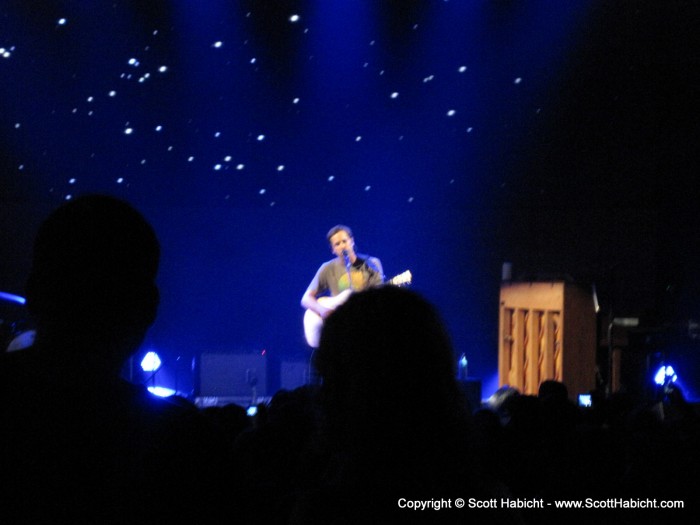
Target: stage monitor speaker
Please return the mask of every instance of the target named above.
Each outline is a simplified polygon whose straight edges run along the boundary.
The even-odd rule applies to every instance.
[[[465,380],[459,380],[462,391],[467,399],[471,411],[473,412],[481,408],[482,384],[480,379],[467,379]]]
[[[232,397],[267,396],[267,362],[265,356],[258,353],[241,353],[205,352],[200,355],[199,366],[199,375],[198,396],[203,397]]]
[[[282,360],[280,367],[280,385],[282,389],[289,390],[293,390],[309,383],[310,367],[310,360],[286,361]]]

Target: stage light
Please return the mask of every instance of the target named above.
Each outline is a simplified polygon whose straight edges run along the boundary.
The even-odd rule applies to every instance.
[[[26,304],[26,299],[23,297],[13,294],[4,292],[0,292],[0,299],[6,300],[6,301],[24,305]]]
[[[141,362],[141,367],[144,372],[156,372],[161,366],[162,362],[160,358],[156,352],[148,351],[144,357]]]
[[[151,386],[146,389],[151,393],[159,397],[169,397],[175,395],[176,391],[172,389],[164,387],[156,386]]]
[[[678,378],[672,366],[668,366],[662,365],[657,371],[654,377],[654,382],[659,386],[665,386],[671,383],[675,383]]]
[[[33,346],[36,336],[36,330],[30,329],[31,330],[22,331],[11,340],[6,349],[7,352],[10,352],[27,349]]]

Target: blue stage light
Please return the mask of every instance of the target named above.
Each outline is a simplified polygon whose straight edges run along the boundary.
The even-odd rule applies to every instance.
[[[164,387],[156,386],[152,386],[147,388],[150,393],[159,397],[169,397],[175,395],[176,391],[172,389]]]
[[[672,366],[668,366],[662,365],[657,371],[654,377],[654,382],[659,386],[664,386],[677,381],[678,377],[675,372]]]
[[[26,299],[23,297],[13,294],[4,292],[0,292],[0,299],[6,300],[6,301],[15,303],[23,305],[26,304]]]
[[[156,372],[161,366],[162,362],[160,358],[156,352],[148,351],[141,362],[141,367],[144,372]]]

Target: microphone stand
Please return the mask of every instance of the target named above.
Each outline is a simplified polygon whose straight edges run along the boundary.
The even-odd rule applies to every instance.
[[[345,262],[346,270],[348,278],[348,283],[349,289],[354,290],[351,275],[351,264],[347,250],[343,250],[343,255]]]

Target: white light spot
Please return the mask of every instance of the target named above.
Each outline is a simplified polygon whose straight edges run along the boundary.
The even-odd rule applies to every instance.
[[[188,162],[193,162],[195,157],[193,156],[188,157]]]
[[[300,99],[298,98],[294,98],[293,100],[293,104],[298,104],[300,101]]]
[[[250,62],[251,64],[255,64],[257,60],[255,57],[251,59]]]
[[[155,131],[159,132],[162,131],[163,128],[162,125],[159,125],[155,127]]]
[[[167,66],[160,66],[158,70],[160,73],[164,73],[167,72],[168,69]]]
[[[365,185],[364,191],[366,191],[366,192],[370,190],[371,188],[370,184],[369,186],[368,184],[366,187]]]
[[[226,156],[225,158],[224,156],[224,161],[226,162],[230,162],[232,159],[232,157],[230,156]]]
[[[518,77],[514,79],[514,84],[516,84],[516,85],[521,83],[522,82],[522,78],[520,77]]]
[[[215,132],[214,136],[215,138],[219,138],[221,135],[221,133],[217,131],[218,132]]]
[[[133,128],[128,127],[124,129],[124,134],[129,135],[131,135],[133,132],[134,131]]]
[[[294,14],[290,16],[289,21],[293,23],[295,23],[299,21],[300,20],[300,16],[296,14]]]
[[[414,201],[414,197],[409,197],[408,200],[409,203],[412,203]]]
[[[118,184],[122,184],[124,182],[124,178],[121,177],[116,180],[116,181]]]
[[[72,111],[73,114],[76,114],[78,110],[77,108],[73,108]]]
[[[67,24],[67,19],[65,18],[61,18],[57,20],[57,25],[59,25],[63,26]]]
[[[431,81],[434,80],[434,75],[429,75],[431,76],[426,77],[423,79],[423,83],[426,83]]]
[[[65,196],[65,200],[70,200],[72,199],[72,195],[70,194],[69,194]]]
[[[168,152],[169,150],[169,152],[173,150],[173,146],[169,146],[167,149]]]
[[[355,139],[356,142],[360,142],[362,140],[362,136],[357,136]]]
[[[391,93],[390,97],[393,99],[394,99],[398,98],[399,94],[398,92],[395,92]]]
[[[455,115],[456,113],[456,111],[452,109],[447,112],[447,116],[451,117]]]
[[[258,134],[257,140],[259,141],[263,141],[265,139],[265,135],[264,134],[260,134],[259,136]]]
[[[284,171],[285,167],[284,165],[280,165],[276,167],[278,172]]]
[[[15,123],[14,127],[16,128],[14,129],[19,129],[21,127],[21,123]]]
[[[263,188],[259,190],[259,194],[262,195],[266,193],[266,189],[264,188]]]
[[[217,48],[221,48],[223,46],[223,42],[221,41],[217,41],[212,44],[212,47]]]
[[[146,159],[142,159],[140,163],[141,165],[145,165],[147,161]]]
[[[94,101],[94,97],[90,96],[87,98],[87,102],[90,103],[92,103]]]
[[[237,171],[238,169],[239,171],[244,169],[245,165],[243,164],[238,164],[236,167]]]
[[[462,66],[460,67],[459,67],[458,71],[461,73],[463,73],[467,71],[467,66]]]
[[[128,64],[133,67],[137,67],[141,64],[140,63],[137,58],[131,58],[130,60],[129,58]]]
[[[473,127],[468,127],[466,131],[468,132],[466,133],[471,133],[473,131]]]
[[[218,171],[221,170],[222,166],[221,164],[217,164],[214,166],[214,170]]]
[[[70,178],[72,179],[69,179],[68,183],[71,184],[71,185],[76,183],[76,179],[74,178]]]
[[[117,92],[113,90],[108,93],[109,98],[110,97],[115,97],[117,93]]]

